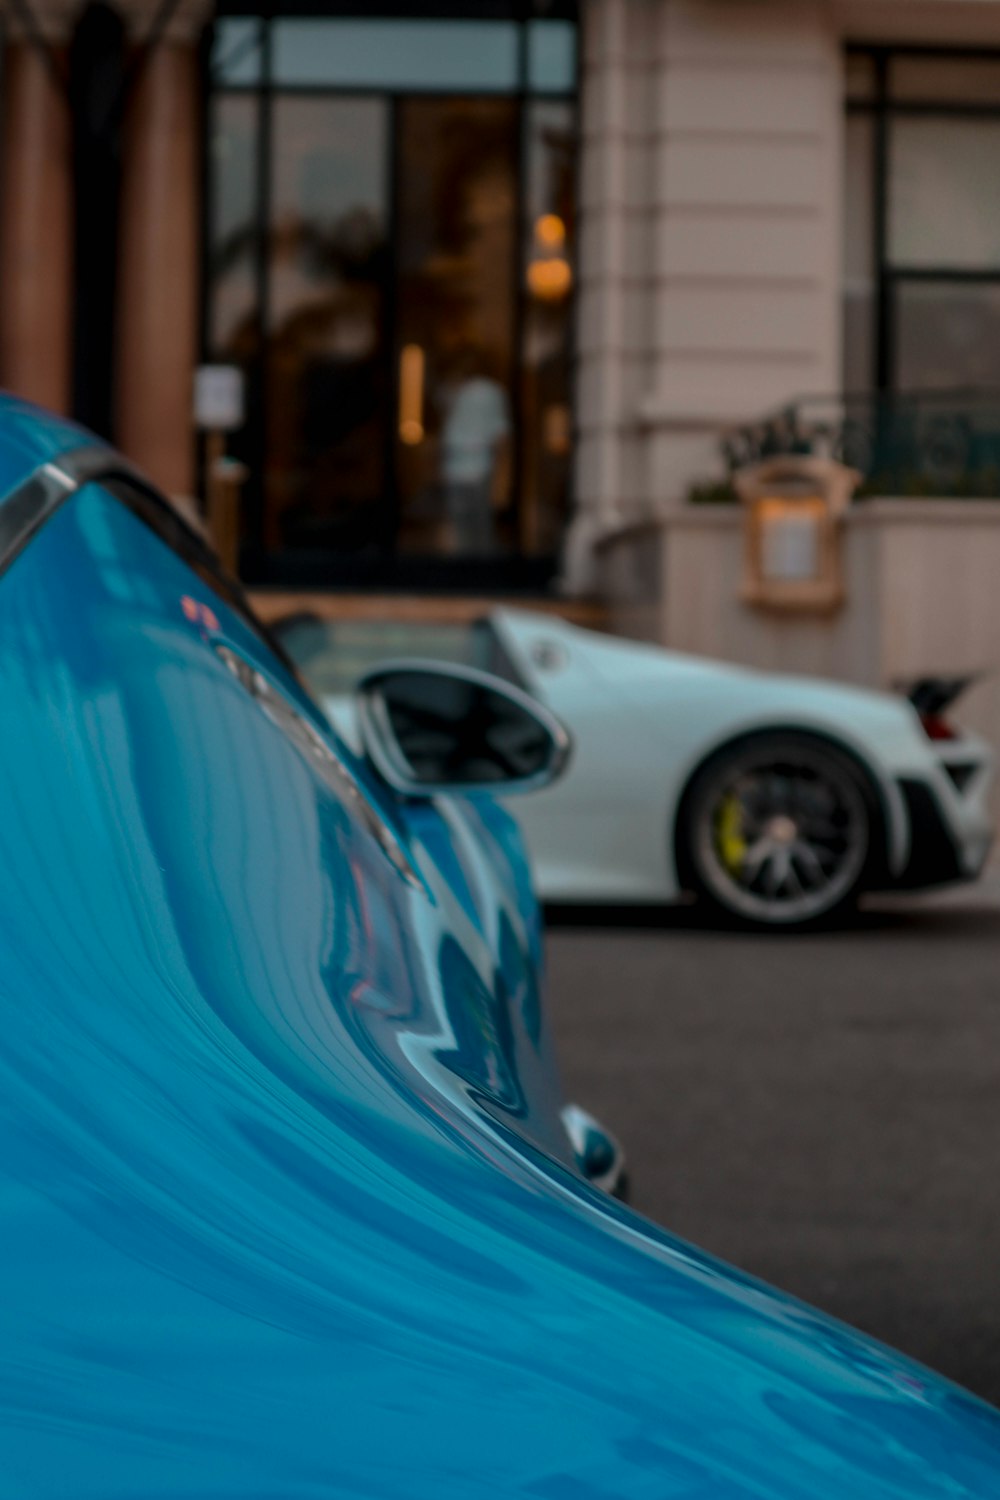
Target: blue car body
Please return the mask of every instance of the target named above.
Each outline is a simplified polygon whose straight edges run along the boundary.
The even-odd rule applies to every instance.
[[[171,517],[101,450],[70,428],[12,402],[0,407],[0,537],[8,548],[0,583],[0,1271],[0,1495],[5,1500],[476,1500],[513,1495],[566,1500],[979,1500],[1000,1495],[1000,1415],[945,1381],[668,1235],[590,1186],[568,1142],[539,989],[540,931],[524,859],[509,819],[489,803],[402,803],[335,739],[295,678],[190,547],[171,546]],[[233,658],[248,663],[288,713],[267,712],[232,673]],[[39,484],[53,502],[30,515]]]

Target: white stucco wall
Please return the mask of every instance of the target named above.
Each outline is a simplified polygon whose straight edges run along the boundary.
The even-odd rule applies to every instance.
[[[601,548],[605,600],[613,629],[627,636],[664,643],[676,650],[733,661],[757,668],[818,675],[885,689],[923,675],[969,674],[980,678],[960,706],[959,722],[1000,746],[1000,679],[994,670],[1000,638],[1000,501],[888,498],[855,504],[846,515],[841,533],[846,599],[843,607],[828,612],[788,614],[748,604],[742,598],[745,546],[742,510],[729,506],[688,506],[654,522],[619,532]]]
[[[577,495],[578,514],[568,562],[581,581],[591,538],[608,526],[680,502],[690,475],[711,467],[717,430],[803,391],[835,390],[839,375],[840,144],[842,129],[842,62],[839,41],[826,0],[588,0],[584,21]]]
[[[841,259],[844,116],[843,43],[851,39],[1000,43],[1000,0],[584,0],[576,499],[564,570],[571,591],[594,585],[593,543],[611,529],[681,506],[690,480],[716,472],[719,431],[804,394],[833,394],[840,388]]]

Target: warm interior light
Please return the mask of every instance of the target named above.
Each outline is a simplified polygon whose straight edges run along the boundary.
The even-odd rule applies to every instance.
[[[562,218],[554,213],[544,213],[535,220],[533,231],[534,253],[527,268],[526,279],[531,294],[538,300],[556,302],[567,296],[573,285],[573,270],[564,252],[567,237],[566,226]]]
[[[425,434],[423,415],[426,358],[424,349],[416,344],[406,344],[401,351],[400,362],[399,418],[398,432],[401,442],[409,446],[415,446],[423,441]]]
[[[566,227],[561,217],[553,213],[547,213],[542,215],[536,220],[534,233],[537,244],[546,249],[555,249],[562,248],[566,239]]]
[[[547,452],[556,455],[566,455],[571,449],[571,412],[567,403],[552,403],[544,409],[543,420],[544,447]]]
[[[561,255],[549,258],[534,259],[528,266],[527,275],[528,286],[533,296],[542,301],[557,301],[565,297],[572,287],[573,277],[572,269],[568,261]]]
[[[827,506],[822,495],[796,495],[794,496],[766,496],[757,501],[761,517],[767,522],[774,522],[795,517],[811,516],[814,520],[820,519],[826,514]]]
[[[757,502],[759,518],[762,524],[760,568],[763,579],[773,582],[802,582],[819,578],[822,568],[821,529],[826,513],[826,504],[821,496],[797,496],[793,497],[764,497]]]

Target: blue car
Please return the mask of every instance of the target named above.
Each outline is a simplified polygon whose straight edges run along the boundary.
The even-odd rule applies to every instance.
[[[479,672],[408,664],[380,669],[361,684],[362,755],[342,746],[196,533],[114,453],[72,427],[10,400],[0,406],[0,1354],[0,1497],[4,1500],[872,1500],[994,1500],[1000,1493],[1000,1414],[920,1367],[718,1262],[635,1215],[616,1199],[618,1153],[593,1120],[561,1102],[540,990],[541,926],[516,832],[487,794],[545,784],[569,753],[562,729],[529,699]]]

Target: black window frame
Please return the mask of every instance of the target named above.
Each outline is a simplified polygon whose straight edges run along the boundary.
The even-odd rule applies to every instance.
[[[528,556],[518,547],[513,555],[492,557],[482,578],[471,575],[467,558],[399,558],[396,549],[399,507],[394,463],[389,462],[385,511],[391,519],[391,540],[374,566],[347,554],[338,567],[327,552],[319,553],[314,567],[283,563],[283,553],[269,553],[264,544],[266,520],[265,474],[268,449],[267,389],[269,305],[268,225],[270,221],[274,102],[276,97],[380,97],[389,103],[389,125],[385,164],[389,211],[387,237],[391,252],[391,269],[386,288],[388,318],[391,325],[397,273],[395,222],[397,199],[395,136],[399,99],[411,97],[431,98],[510,99],[517,104],[515,262],[512,342],[518,375],[523,372],[527,330],[527,299],[523,276],[528,178],[528,110],[534,101],[563,101],[574,105],[576,140],[580,139],[580,85],[583,62],[581,6],[575,0],[399,0],[364,7],[358,0],[272,0],[251,13],[249,0],[220,0],[202,44],[202,96],[205,101],[201,172],[202,196],[199,358],[204,364],[213,358],[211,339],[210,149],[215,99],[227,96],[256,97],[255,296],[258,313],[258,341],[248,378],[248,410],[244,433],[249,474],[244,500],[246,516],[239,572],[253,584],[294,586],[395,585],[471,588],[546,588],[558,569],[557,555]],[[433,20],[510,21],[518,25],[518,78],[515,90],[425,90],[276,83],[273,76],[273,24],[287,19]],[[569,20],[577,27],[575,73],[569,89],[534,89],[530,83],[529,25],[533,21]],[[218,82],[212,72],[212,46],[216,21],[241,18],[259,23],[260,81],[245,84]],[[511,438],[515,532],[520,538],[524,458],[524,403],[519,384],[515,392]],[[398,404],[398,374],[390,337],[384,355],[391,410]],[[570,334],[571,364],[569,405],[576,412],[576,295],[574,291]],[[573,509],[572,470],[569,478],[568,513]],[[579,206],[579,160],[577,156],[575,197]]]
[[[890,87],[890,67],[893,59],[910,57],[947,61],[1000,61],[1000,48],[950,47],[915,44],[849,42],[845,48],[845,59],[864,57],[872,62],[873,90],[870,98],[846,96],[846,116],[862,116],[874,119],[872,150],[872,264],[874,283],[873,387],[882,395],[891,396],[900,392],[895,379],[898,332],[898,291],[904,282],[947,285],[984,284],[1000,286],[1000,265],[995,270],[948,266],[910,266],[891,262],[889,251],[889,217],[891,201],[890,125],[893,117],[983,119],[1000,120],[1000,94],[995,104],[982,100],[893,99]]]

